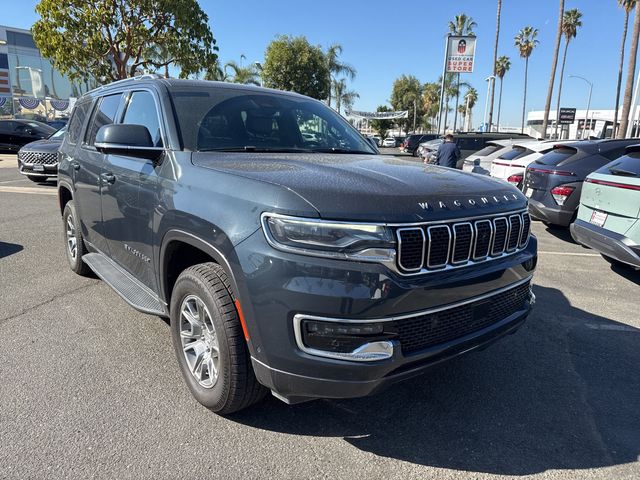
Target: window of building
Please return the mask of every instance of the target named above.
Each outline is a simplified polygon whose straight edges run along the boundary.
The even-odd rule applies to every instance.
[[[18,47],[26,48],[30,48],[37,49],[31,34],[7,30],[7,44]]]

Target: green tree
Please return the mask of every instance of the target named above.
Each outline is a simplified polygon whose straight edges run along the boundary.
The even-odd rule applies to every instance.
[[[459,14],[454,17],[454,21],[450,21],[448,25],[449,31],[452,35],[463,35],[476,36],[473,30],[478,24],[470,17],[465,14]],[[455,131],[457,126],[458,109],[461,83],[460,82],[460,74],[457,72],[455,85],[452,90],[453,94],[450,97],[455,97],[454,122],[453,130]],[[446,114],[445,116],[445,125],[446,123]]]
[[[260,85],[259,77],[259,73],[257,70],[255,65],[243,66],[234,61],[230,61],[225,64],[224,70],[226,73],[228,68],[233,72],[231,76],[227,75],[231,82],[245,84]]]
[[[563,17],[562,28],[565,39],[565,45],[561,67],[558,89],[556,115],[556,120],[554,132],[554,137],[557,138],[558,127],[560,114],[560,106],[562,89],[564,72],[566,61],[568,47],[571,39],[576,37],[578,28],[582,26],[581,18],[583,14],[577,9],[570,9],[565,12]]]
[[[279,36],[269,44],[266,50],[262,74],[264,85],[267,87],[296,92],[305,95],[321,100],[328,98],[330,87],[330,74],[325,56],[320,46],[311,46],[304,36],[297,37]]]
[[[493,57],[493,61],[494,69],[493,73],[494,77],[498,75],[495,69],[497,62],[497,57],[500,31],[501,13],[502,0],[497,0],[496,30],[495,37]],[[488,119],[489,130],[490,132],[493,124],[494,101],[495,89],[495,81],[491,83],[491,87],[489,103],[490,103]]]
[[[638,43],[640,35],[640,1],[635,1],[635,7],[634,26],[632,34],[632,40],[629,57],[629,61],[622,112],[620,122],[620,127],[618,131],[618,138],[625,138],[629,120],[629,116],[631,108],[632,94],[634,85],[636,64],[637,59]]]
[[[398,124],[405,132],[409,132],[412,125],[414,125],[414,117],[416,125],[421,123],[423,113],[422,106],[422,86],[418,79],[414,76],[403,75],[395,80],[393,84],[390,102],[392,106],[395,110],[409,110],[408,118],[398,120]]]
[[[511,62],[509,56],[500,56],[496,62],[494,70],[496,75],[500,80],[499,101],[498,106],[496,126],[498,131],[500,124],[501,104],[503,88],[503,79],[505,75],[509,70],[511,66]]]
[[[332,85],[336,82],[338,76],[343,76],[352,81],[355,77],[357,72],[355,68],[349,64],[338,60],[343,51],[343,47],[339,44],[336,43],[329,46],[325,54],[327,65],[331,78]],[[332,93],[330,88],[327,100],[327,105],[331,106]]]
[[[436,82],[425,83],[423,87],[422,100],[422,104],[424,115],[422,123],[424,127],[426,119],[430,130],[435,122],[434,120],[437,116],[439,110],[440,98],[440,85]]]
[[[523,105],[522,114],[521,133],[524,133],[525,118],[526,110],[527,87],[528,75],[528,67],[529,59],[533,51],[539,42],[536,38],[538,34],[538,30],[530,26],[527,26],[521,29],[514,39],[515,45],[518,50],[520,57],[525,59],[525,71],[524,84]]]
[[[554,45],[554,50],[547,94],[545,105],[542,128],[542,133],[544,139],[547,134],[548,121],[551,103],[552,99],[558,59],[562,36],[562,29],[564,13],[564,0],[559,0],[559,10],[555,44]]]
[[[344,106],[346,111],[350,111],[356,99],[359,98],[359,94],[352,90],[348,89],[345,79],[341,79],[333,82],[333,97],[335,101],[335,108],[339,114],[341,111],[341,107]]]
[[[41,0],[35,8],[41,18],[34,23],[32,30],[35,42],[44,56],[50,59],[55,67],[73,79],[85,80],[91,76],[103,80],[115,80],[129,77],[144,69],[159,69],[171,64],[180,67],[182,77],[201,71],[201,65],[214,65],[216,58],[216,43],[208,24],[208,18],[196,0],[92,0]],[[167,51],[161,57],[155,55],[153,46],[160,46]]]
[[[388,120],[376,119],[369,122],[371,126],[374,130],[380,137],[382,139],[386,138],[388,132],[393,126],[393,120]],[[388,112],[393,110],[386,106],[378,106],[376,110],[378,112]]]
[[[205,80],[226,82],[230,81],[230,77],[224,68],[220,64],[217,59],[212,65],[204,70],[205,74],[203,75]]]
[[[618,116],[622,79],[625,54],[625,47],[628,29],[628,23],[630,14],[637,0],[618,0],[619,5],[624,9],[625,15],[623,27],[623,31],[621,44],[619,68],[618,72],[616,92],[616,97],[614,114],[613,131],[613,136],[615,139],[617,130]]]

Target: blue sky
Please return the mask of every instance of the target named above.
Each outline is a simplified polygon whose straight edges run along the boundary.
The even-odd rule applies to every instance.
[[[475,72],[463,76],[479,91],[480,97],[474,112],[474,124],[480,124],[483,115],[486,91],[485,79],[491,72],[495,24],[496,2],[492,0],[405,1],[396,3],[376,0],[326,0],[322,2],[245,0],[240,2],[200,0],[200,4],[209,16],[212,29],[217,40],[222,61],[238,60],[243,53],[249,62],[262,60],[266,46],[277,34],[305,35],[312,43],[326,46],[335,42],[344,45],[343,60],[355,66],[359,73],[351,87],[361,95],[354,108],[367,111],[389,100],[393,80],[402,74],[413,74],[422,82],[435,81],[441,72],[445,33],[448,21],[461,12],[472,16],[478,24],[476,31],[478,42]],[[583,26],[578,35],[570,44],[561,106],[586,108],[588,86],[582,81],[566,78],[568,74],[584,76],[594,83],[592,108],[599,109],[613,108],[623,19],[623,13],[615,0],[566,0],[566,8],[579,8],[583,14]],[[545,101],[557,18],[558,0],[503,0],[502,20],[499,53],[512,57],[512,67],[504,82],[502,124],[519,125],[521,110],[524,62],[520,60],[513,44],[513,37],[525,24],[538,28],[540,44],[530,59],[529,93],[527,110],[542,109]],[[36,0],[24,0],[20,2],[6,2],[0,23],[28,29],[37,17],[34,8]]]

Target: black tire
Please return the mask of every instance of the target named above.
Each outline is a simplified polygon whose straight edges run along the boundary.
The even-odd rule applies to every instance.
[[[37,183],[45,182],[47,181],[47,177],[43,177],[31,175],[27,175],[27,178],[31,181]]]
[[[69,201],[65,206],[62,217],[63,235],[67,260],[72,271],[81,276],[90,276],[93,272],[82,260],[83,255],[87,253],[86,247],[84,243],[81,230],[79,226],[77,210],[73,201]],[[69,243],[69,220],[70,218],[75,230],[76,248],[75,258]]]
[[[175,283],[171,297],[170,314],[172,340],[182,375],[191,392],[198,402],[216,413],[223,415],[230,414],[246,408],[264,398],[267,391],[256,379],[251,363],[250,356],[233,298],[227,274],[220,266],[214,263],[203,263],[191,267],[182,272]],[[218,362],[217,377],[213,385],[206,388],[201,385],[192,373],[183,349],[182,339],[180,334],[183,322],[181,311],[183,304],[188,298],[193,296],[198,297],[207,308],[214,328],[218,345]]]

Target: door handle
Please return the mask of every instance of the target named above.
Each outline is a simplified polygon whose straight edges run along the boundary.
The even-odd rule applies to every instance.
[[[109,184],[113,184],[115,182],[116,178],[114,174],[110,173],[103,173],[101,176],[105,182]]]

